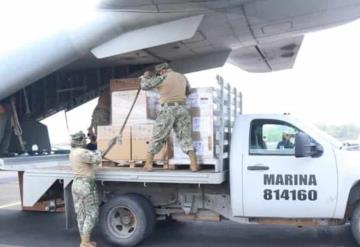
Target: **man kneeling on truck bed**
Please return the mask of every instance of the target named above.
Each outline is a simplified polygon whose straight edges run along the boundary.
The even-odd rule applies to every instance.
[[[193,148],[191,132],[191,117],[186,105],[186,98],[190,92],[190,86],[185,76],[172,70],[166,62],[155,66],[155,75],[148,71],[147,70],[141,78],[141,89],[148,90],[155,88],[158,90],[160,96],[161,110],[156,120],[155,126],[154,126],[152,139],[149,146],[145,167],[149,171],[151,171],[153,167],[153,161],[154,155],[160,151],[171,131],[174,128],[177,138],[179,138],[183,152],[189,155],[190,161],[190,170],[194,172],[199,170],[196,155]]]

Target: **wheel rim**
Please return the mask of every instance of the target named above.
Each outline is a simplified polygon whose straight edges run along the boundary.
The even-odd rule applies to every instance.
[[[134,233],[136,229],[137,223],[137,222],[136,218],[134,214],[128,207],[122,206],[117,206],[119,207],[114,207],[109,213],[107,217],[107,220],[110,232],[115,236],[122,239],[131,237]]]

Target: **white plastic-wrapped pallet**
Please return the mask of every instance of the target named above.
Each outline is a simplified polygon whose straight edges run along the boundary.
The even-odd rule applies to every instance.
[[[192,92],[187,99],[187,106],[192,118],[192,133],[193,145],[196,152],[199,164],[204,165],[209,165],[213,166],[215,171],[219,172],[227,169],[228,165],[229,149],[231,134],[231,128],[237,114],[241,113],[241,98],[240,94],[237,90],[230,87],[228,83],[225,87],[222,77],[218,77],[218,87],[197,88],[192,90]],[[188,165],[190,161],[187,155],[182,152],[179,141],[176,137],[175,133],[172,134],[173,152],[173,156],[168,163],[176,165]]]

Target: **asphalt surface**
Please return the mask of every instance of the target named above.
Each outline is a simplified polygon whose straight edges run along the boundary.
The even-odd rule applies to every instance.
[[[334,227],[321,227],[317,228],[311,227],[300,228],[283,226],[247,225],[242,225],[228,221],[224,221],[220,223],[188,222],[164,222],[158,223],[155,233],[146,240],[140,246],[183,246],[190,247],[205,246],[209,247],[218,246],[331,246],[357,246],[351,234],[349,225]],[[0,172],[0,247],[7,247],[23,246],[34,247],[75,247],[79,246],[79,239],[77,231],[65,231],[65,224],[64,215],[59,213],[45,213],[23,212],[19,210],[19,206],[15,203],[19,201],[19,195],[16,178],[16,174]],[[98,243],[98,247],[107,247],[112,246],[105,241],[98,229],[95,229],[94,238]]]

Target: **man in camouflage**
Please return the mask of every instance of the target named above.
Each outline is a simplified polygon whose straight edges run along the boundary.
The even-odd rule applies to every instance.
[[[7,100],[6,102],[5,100],[0,102],[0,156],[7,156],[9,152],[9,148],[11,139],[12,132],[11,125],[11,109],[10,105]]]
[[[186,98],[190,91],[190,86],[185,76],[172,70],[166,62],[155,66],[155,75],[148,71],[145,72],[143,76],[141,76],[141,89],[146,90],[157,89],[160,96],[161,110],[156,120],[155,127],[154,125],[152,139],[149,146],[145,167],[149,171],[151,171],[153,167],[153,161],[154,155],[160,151],[166,139],[169,135],[172,129],[174,129],[176,135],[180,142],[183,152],[189,155],[190,161],[190,167],[191,171],[198,171],[199,169],[195,152],[193,147],[191,133],[191,117],[186,106]]]
[[[71,136],[72,140],[71,145],[72,148],[70,154],[70,164],[75,177],[72,186],[72,192],[77,219],[81,240],[80,247],[92,247],[96,246],[96,243],[90,241],[91,232],[98,218],[99,206],[99,197],[97,191],[95,179],[95,166],[101,163],[101,155],[89,150],[85,149],[86,145],[86,135],[81,131]]]
[[[88,129],[89,134],[90,136],[97,135],[97,128],[98,126],[102,126],[109,125],[110,123],[110,92],[108,88],[104,93],[101,94],[98,100],[97,106],[95,108],[92,114],[91,124]]]

